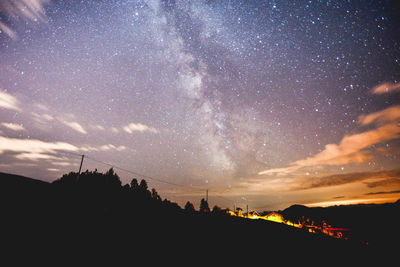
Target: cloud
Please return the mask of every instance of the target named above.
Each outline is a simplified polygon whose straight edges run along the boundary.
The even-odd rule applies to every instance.
[[[400,190],[395,190],[391,191],[387,191],[373,192],[366,193],[365,195],[375,195],[390,194],[396,194],[400,193]]]
[[[377,86],[376,86],[371,90],[373,94],[382,94],[389,93],[393,92],[400,91],[400,83],[395,83],[395,84],[387,82],[386,82]]]
[[[91,127],[91,129],[102,131],[106,130],[105,129],[104,127],[98,124],[94,125],[89,126]]]
[[[331,206],[348,205],[353,205],[371,203],[377,204],[380,203],[385,203],[393,201],[393,199],[389,198],[372,198],[374,199],[368,198],[364,199],[360,198],[359,198],[354,199],[338,200],[330,201],[316,202],[312,203],[308,203],[304,204],[305,206],[312,207],[327,207]]]
[[[0,4],[0,9],[8,15],[12,17],[19,17],[21,16],[29,19],[34,21],[38,20],[45,21],[46,16],[44,9],[44,5],[50,3],[50,0],[2,0]]]
[[[99,150],[105,151],[112,150],[122,151],[126,149],[126,146],[119,146],[117,147],[111,144],[107,144],[109,145],[104,145],[99,148]]]
[[[309,157],[303,160],[299,160],[293,163],[293,165],[298,166],[305,167],[321,165],[343,165],[352,162],[356,162],[360,163],[369,160],[370,156],[366,152],[361,150],[372,145],[398,138],[400,133],[400,128],[397,124],[391,123],[372,130],[366,131],[358,134],[348,135],[344,137],[338,145],[334,144],[330,144],[326,145],[324,150],[312,157]]]
[[[48,112],[51,110],[45,105],[41,103],[37,103],[33,105],[35,106],[35,107],[43,111]]]
[[[54,119],[54,117],[52,115],[44,113],[40,114],[36,113],[37,112],[32,112],[31,114],[33,118],[34,121],[40,124],[46,124],[50,121],[53,121]]]
[[[101,151],[107,151],[111,150],[122,151],[127,149],[127,147],[122,145],[120,146],[116,146],[112,144],[107,144],[105,145],[97,146],[93,146],[87,145],[80,147],[80,150],[84,152]]]
[[[4,24],[5,23],[0,22],[0,34],[3,33],[4,33],[9,36],[9,37],[13,39],[17,39],[17,35],[11,28]]]
[[[368,115],[364,115],[359,117],[359,123],[362,125],[368,125],[372,123],[376,123],[376,124],[380,125],[384,124],[388,122],[393,122],[400,119],[400,105],[395,105],[397,106],[390,107],[381,111],[376,112]]]
[[[51,162],[52,165],[61,166],[74,166],[78,164],[67,161],[59,161],[57,162]]]
[[[271,169],[259,172],[260,175],[268,174],[266,175],[276,174],[280,175],[292,173],[304,167],[314,167],[324,165],[343,165],[354,162],[359,163],[365,162],[373,158],[369,151],[363,150],[366,148],[379,143],[399,138],[400,134],[400,127],[396,124],[399,117],[400,106],[394,106],[378,112],[370,114],[366,116],[360,117],[360,121],[361,125],[366,125],[376,121],[380,127],[374,129],[362,132],[357,134],[347,135],[343,137],[339,144],[327,144],[323,151],[311,157],[293,162],[288,167]]]
[[[293,188],[294,190],[316,188],[327,187],[340,185],[369,180],[375,180],[374,182],[365,182],[370,187],[374,187],[382,185],[387,185],[387,181],[397,180],[400,184],[400,168],[397,169],[381,171],[358,172],[352,173],[342,174],[338,174],[321,177],[308,178]],[[370,186],[371,183],[375,185]]]
[[[276,174],[281,175],[285,175],[293,173],[295,171],[296,171],[302,167],[303,166],[295,166],[297,165],[293,166],[279,168],[267,169],[269,170],[262,171],[257,174],[262,175],[271,175]]]
[[[383,186],[396,186],[400,185],[400,175],[397,175],[397,177],[388,178],[383,180],[368,182],[366,182],[366,184],[369,188],[373,188]]]
[[[59,160],[63,158],[55,154],[61,151],[66,151],[80,153],[84,152],[105,151],[115,150],[118,151],[122,151],[127,149],[127,147],[122,145],[120,146],[116,146],[112,144],[101,145],[97,146],[91,146],[87,145],[77,146],[64,142],[47,142],[35,139],[21,139],[4,137],[0,136],[0,155],[8,152],[12,153],[14,158],[21,160],[28,160],[32,161],[43,160]],[[52,162],[52,164],[63,166],[68,164],[58,163]]]
[[[50,3],[50,0],[2,0],[0,3],[0,12],[8,16],[11,20],[17,21],[23,19],[27,19],[35,22],[39,21],[42,22],[46,22],[46,16],[44,8],[44,5]],[[0,22],[0,29],[12,39],[16,39],[17,35],[14,31],[3,23]]]
[[[158,133],[160,132],[156,129],[140,123],[134,124],[136,123],[131,123],[123,127],[123,130],[128,133],[132,134],[134,132],[147,132],[154,133]]]
[[[17,111],[21,112],[21,110],[19,106],[19,101],[13,96],[3,91],[0,91],[0,108],[8,109]]]
[[[87,132],[79,123],[75,122],[60,121],[64,124],[74,130],[78,132],[83,134],[87,134]]]
[[[333,199],[341,199],[346,197],[344,196],[337,196],[333,197]]]
[[[4,122],[0,124],[2,126],[8,129],[10,129],[14,131],[25,131],[25,129],[22,125],[10,123],[8,123]]]
[[[75,146],[68,143],[62,142],[45,142],[40,140],[34,139],[23,139],[9,138],[0,136],[0,155],[6,152],[12,152],[17,154],[15,157],[19,159],[40,160],[38,159],[53,159],[56,157],[53,155],[59,151],[77,151],[80,149]]]

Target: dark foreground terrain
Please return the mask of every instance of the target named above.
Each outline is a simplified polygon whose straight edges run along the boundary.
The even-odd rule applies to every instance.
[[[75,265],[87,259],[91,264],[108,260],[134,262],[146,262],[146,266],[158,262],[182,262],[188,265],[197,265],[201,262],[211,265],[216,262],[259,264],[278,259],[283,264],[297,262],[302,263],[315,262],[322,257],[329,261],[346,262],[350,257],[358,262],[366,261],[371,257],[377,257],[379,250],[390,256],[392,246],[398,246],[396,234],[386,238],[394,245],[382,244],[378,246],[366,246],[357,241],[336,239],[323,235],[312,234],[303,230],[277,223],[260,220],[251,220],[228,216],[223,213],[203,213],[181,209],[178,205],[167,200],[162,200],[155,190],[151,191],[143,183],[122,186],[117,175],[111,170],[105,174],[94,172],[87,172],[82,174],[76,184],[76,174],[70,173],[52,184],[15,175],[0,173],[0,181],[2,233],[3,254],[15,255],[13,261],[34,261],[50,260],[55,266],[70,262]]]

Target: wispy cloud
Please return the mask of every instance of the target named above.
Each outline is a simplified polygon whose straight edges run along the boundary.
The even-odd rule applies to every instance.
[[[343,138],[339,144],[327,144],[324,150],[317,154],[311,157],[291,163],[289,167],[270,169],[259,173],[260,175],[265,174],[288,174],[305,167],[313,167],[323,165],[345,165],[352,162],[359,163],[365,162],[373,158],[369,151],[362,150],[372,145],[398,138],[400,133],[400,127],[392,123],[393,124],[388,124],[375,129],[364,132],[358,134],[348,135]]]
[[[118,151],[123,151],[127,149],[127,147],[122,145],[118,146],[111,144],[99,145],[95,146],[85,145],[73,145],[69,143],[63,142],[47,142],[36,139],[25,139],[11,138],[0,136],[0,155],[7,153],[11,153],[12,157],[19,160],[28,160],[32,161],[43,160],[55,160],[59,161],[64,159],[60,156],[58,152],[70,152],[79,153],[88,152],[109,151],[113,150]],[[58,162],[52,162],[52,164],[59,165],[63,165],[63,163]]]
[[[62,121],[60,121],[64,124],[74,130],[78,132],[83,134],[87,134],[87,131],[77,122]]]
[[[24,20],[30,20],[34,22],[45,22],[47,18],[45,12],[44,8],[45,4],[52,2],[49,0],[0,0],[0,11],[11,19],[15,21]],[[8,35],[10,38],[14,39],[18,38],[16,32],[6,25],[0,22],[0,27],[1,31]]]
[[[22,109],[18,106],[20,105],[18,99],[10,94],[7,93],[3,91],[0,91],[0,108],[8,109],[18,111],[20,112],[21,110]]]
[[[1,22],[0,23],[0,34],[3,33],[9,36],[10,38],[15,39],[17,38],[17,34],[9,27],[5,24]]]
[[[25,128],[21,125],[12,123],[8,123],[4,122],[0,124],[2,126],[8,129],[15,131],[25,131]]]
[[[400,184],[400,168],[397,169],[381,171],[358,172],[343,174],[338,174],[321,177],[317,177],[309,178],[305,179],[297,185],[291,189],[295,190],[326,187],[342,185],[357,182],[371,180],[375,180],[372,182],[365,182],[369,187],[375,187],[379,185],[383,185],[389,181],[395,180]],[[373,183],[373,186],[369,185]]]
[[[400,129],[396,124],[388,124],[378,128],[357,134],[349,135],[345,136],[338,145],[334,144],[330,144],[326,145],[324,150],[312,157],[294,162],[294,165],[305,167],[321,165],[343,165],[352,162],[357,162],[359,163],[364,162],[370,159],[368,152],[362,150],[372,145],[391,140],[399,137]]]
[[[96,130],[103,131],[106,129],[104,127],[98,124],[94,125],[91,125],[90,128]]]
[[[122,145],[120,146],[116,146],[112,144],[105,144],[107,145],[96,146],[92,146],[86,145],[81,147],[80,150],[84,152],[102,151],[107,151],[111,150],[122,151],[127,149],[127,147]]]
[[[372,93],[375,94],[382,94],[389,93],[393,92],[400,91],[400,83],[392,83],[386,82],[384,83],[376,86],[372,89]]]
[[[391,177],[386,179],[376,181],[366,182],[366,185],[370,188],[372,188],[384,186],[386,187],[391,186],[396,186],[400,185],[400,174],[395,177]]]
[[[115,127],[111,127],[111,131],[114,133],[119,133],[119,130]]]
[[[156,128],[150,127],[146,125],[140,123],[134,124],[136,123],[131,123],[123,127],[123,130],[128,133],[132,134],[134,132],[144,132],[157,133],[159,132]]]
[[[117,146],[119,147],[112,145],[114,144],[107,144],[109,145],[104,145],[99,148],[99,150],[103,151],[114,150],[118,151],[122,151],[126,149],[126,146],[120,145],[122,146]]]
[[[22,159],[36,160],[43,159],[53,159],[55,154],[59,151],[77,151],[80,149],[78,147],[68,143],[62,142],[45,142],[40,140],[34,139],[25,139],[9,138],[0,136],[0,155],[6,152],[11,152],[16,154],[15,158]]]
[[[400,117],[400,106],[394,106],[381,111],[360,117],[359,121],[361,125],[367,125],[373,123],[379,125],[377,128],[359,133],[345,136],[342,139],[339,144],[327,144],[323,151],[311,157],[293,162],[287,167],[270,169],[258,173],[261,175],[269,175],[276,174],[280,175],[292,173],[304,167],[313,167],[325,165],[343,165],[354,162],[359,163],[365,162],[372,159],[372,156],[369,151],[363,150],[373,145],[399,138],[400,134],[400,128],[397,124],[397,121]]]
[[[317,202],[305,204],[303,204],[309,207],[325,207],[341,205],[354,205],[358,204],[375,203],[373,204],[385,203],[393,201],[393,199],[389,198],[372,198],[374,199],[368,198],[363,199],[361,198],[357,198],[353,199],[339,200],[329,201]]]
[[[34,121],[40,124],[47,124],[49,122],[54,120],[54,117],[52,115],[44,113],[40,114],[36,113],[37,112],[32,112],[31,114]]]
[[[359,123],[362,125],[368,125],[372,123],[374,123],[380,125],[387,123],[394,122],[400,119],[400,105],[395,105],[397,106],[390,107],[381,111],[376,112],[371,114],[365,115],[359,117]]]
[[[400,192],[400,190],[395,190],[391,191],[387,191],[371,192],[364,194],[366,195],[375,195],[390,194],[399,194]]]

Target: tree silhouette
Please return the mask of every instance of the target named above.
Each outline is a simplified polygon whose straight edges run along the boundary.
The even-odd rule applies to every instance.
[[[205,213],[209,213],[210,211],[210,209],[207,201],[203,198],[202,197],[200,204],[200,212]]]
[[[220,207],[216,205],[215,205],[212,210],[212,213],[216,215],[226,214],[225,213],[227,212],[225,211]]]
[[[133,178],[131,181],[130,186],[132,190],[136,190],[140,187],[139,186],[138,182],[136,178]]]
[[[148,189],[148,187],[147,182],[143,179],[142,179],[139,185],[138,189],[139,193],[141,196],[142,197],[146,199],[150,199],[151,197],[151,193]]]
[[[142,179],[139,185],[140,190],[144,191],[148,190],[148,186],[146,181],[143,179]]]
[[[77,178],[77,173],[73,172],[63,175],[60,179],[56,180],[52,183],[58,199],[58,204],[60,208],[64,207],[76,214],[81,214],[78,216],[89,216],[95,214],[107,213],[117,209],[121,195],[122,189],[120,178],[111,167],[106,173],[100,173],[96,170],[92,171],[87,170],[81,173],[78,181]]]
[[[195,211],[194,205],[189,201],[188,200],[184,207],[184,210],[189,213],[194,213]]]
[[[161,198],[158,194],[156,190],[157,189],[152,188],[151,193],[151,198],[158,201],[161,201]]]

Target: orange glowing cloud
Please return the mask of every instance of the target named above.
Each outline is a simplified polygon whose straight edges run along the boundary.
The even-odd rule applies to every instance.
[[[397,124],[391,123],[372,130],[357,134],[345,136],[338,145],[334,144],[330,144],[326,145],[324,150],[312,157],[294,162],[294,165],[296,165],[304,167],[320,165],[343,165],[352,162],[356,162],[360,163],[370,159],[371,158],[363,149],[382,142],[391,140],[399,137],[400,129]]]
[[[395,84],[387,82],[385,83],[384,83],[374,87],[372,90],[372,93],[375,94],[382,94],[389,93],[393,92],[400,91],[400,83],[395,83]]]
[[[368,125],[372,123],[375,123],[381,125],[389,122],[393,122],[400,119],[400,105],[395,105],[397,106],[390,107],[381,111],[376,112],[368,115],[364,115],[359,117],[359,123],[362,125]]]
[[[353,173],[337,174],[321,177],[314,177],[306,179],[293,187],[292,190],[307,189],[314,188],[318,188],[342,185],[357,182],[363,181],[368,187],[372,188],[380,186],[394,186],[400,184],[400,168],[396,168],[398,169],[379,171],[355,172]]]
[[[400,128],[397,124],[397,121],[400,117],[400,106],[394,106],[381,111],[360,117],[359,121],[361,125],[367,125],[373,123],[375,123],[380,126],[374,129],[355,134],[344,136],[339,144],[327,144],[324,150],[314,156],[292,162],[289,167],[270,169],[258,173],[261,175],[269,175],[274,174],[283,175],[292,173],[304,167],[313,167],[325,165],[343,165],[354,162],[359,163],[365,162],[371,160],[372,156],[369,152],[364,150],[365,149],[373,145],[399,138],[400,136]]]

